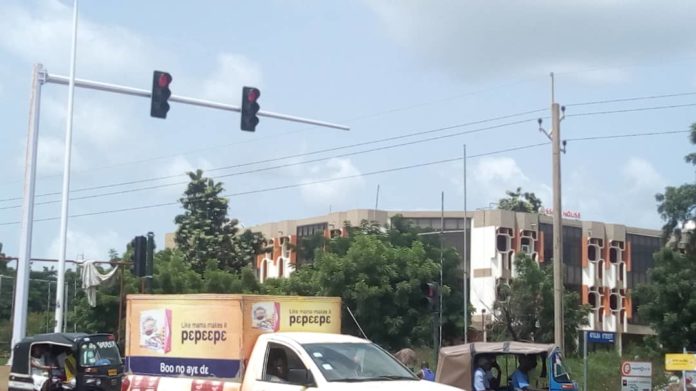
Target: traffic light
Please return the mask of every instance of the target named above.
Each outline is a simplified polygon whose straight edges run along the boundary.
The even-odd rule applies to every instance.
[[[432,312],[439,312],[440,300],[440,288],[438,283],[432,282],[427,283],[422,283],[421,288],[423,295],[423,301],[425,305]]]
[[[260,90],[254,87],[243,87],[242,96],[241,119],[241,130],[254,132],[256,126],[259,122],[259,118],[256,116],[260,108],[258,103],[258,99],[260,96]]]
[[[171,91],[169,87],[173,77],[169,73],[160,71],[154,71],[153,76],[153,80],[151,100],[151,116],[157,118],[165,119],[170,108],[168,101],[171,95]]]
[[[136,236],[131,243],[133,252],[132,256],[133,266],[133,272],[135,276],[142,277],[146,276],[147,270],[147,238],[144,236]]]

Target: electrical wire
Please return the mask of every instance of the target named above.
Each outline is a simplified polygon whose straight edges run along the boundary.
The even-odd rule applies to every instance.
[[[446,159],[392,168],[352,175],[318,180],[259,189],[222,195],[222,197],[232,197],[248,195],[260,193],[302,187],[312,185],[332,182],[399,171],[447,163],[461,161],[462,157]],[[586,137],[565,139],[565,141],[584,141],[606,139],[628,138],[632,137],[651,136],[687,133],[692,132],[689,130],[676,131],[651,132],[601,136],[590,136]],[[106,210],[72,215],[68,217],[72,218],[123,212],[155,208],[157,207],[177,205],[179,202],[168,202],[128,208]],[[484,153],[467,156],[467,159],[471,159],[508,152],[534,148],[550,144],[550,142],[539,143],[509,148]],[[49,217],[51,218],[35,219],[36,222],[56,220],[60,217]],[[3,222],[0,226],[15,225],[21,222]]]
[[[635,97],[620,98],[605,100],[601,100],[584,102],[565,104],[566,107],[582,106],[613,103],[625,102],[645,100],[658,99],[677,97],[696,95],[696,92],[683,92],[681,93],[676,93],[661,95],[654,95]]]
[[[205,171],[212,172],[242,167],[291,159],[351,148],[389,141],[392,141],[427,134],[435,133],[458,128],[502,120],[539,112],[548,110],[546,109],[537,109],[474,121],[421,131],[413,132],[401,135],[367,141],[363,142],[340,146],[327,148],[313,151],[288,155],[267,159],[212,168]],[[186,175],[184,174],[173,175],[147,178],[136,180],[89,187],[79,188],[70,191],[73,193],[108,188],[169,179],[179,178]],[[491,128],[496,128],[515,125],[535,120],[530,118],[524,120],[514,121],[495,126]],[[452,134],[446,137],[453,137],[459,135],[487,130],[490,128],[471,130]],[[52,192],[35,195],[35,198],[56,195],[60,195],[60,192]],[[0,199],[0,202],[3,202],[22,199],[22,197],[14,197],[10,198]],[[434,139],[445,138],[440,137]]]
[[[412,169],[453,162],[461,161],[464,157],[457,157],[455,158],[446,159],[404,166],[391,168],[358,174],[298,183],[259,189],[234,193],[225,194],[221,196],[226,198],[267,192],[301,187],[324,183],[375,175]],[[114,209],[99,211],[71,215],[68,217],[73,218],[131,211],[155,208],[159,207],[177,205],[179,202],[167,202],[128,208]],[[534,148],[550,144],[549,142],[539,143],[509,148],[473,155],[466,156],[470,159],[503,153]],[[33,220],[37,222],[57,220],[61,217],[51,217]],[[15,225],[21,222],[3,222],[0,226]]]

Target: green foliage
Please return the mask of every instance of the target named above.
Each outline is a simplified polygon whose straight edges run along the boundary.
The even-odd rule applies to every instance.
[[[554,336],[553,274],[550,266],[543,267],[530,258],[521,254],[516,257],[515,264],[517,275],[511,282],[508,293],[495,302],[494,309],[499,315],[492,326],[492,338],[499,340],[532,341],[549,343],[553,342]],[[590,310],[587,305],[581,305],[579,295],[575,292],[566,291],[564,295],[564,314],[565,352],[574,352],[577,348],[576,338],[577,331],[580,327],[588,324],[588,315]]]
[[[189,172],[190,182],[180,201],[184,209],[184,213],[176,216],[175,221],[178,226],[175,237],[175,242],[184,255],[184,259],[191,264],[193,270],[199,273],[204,273],[209,261],[215,261],[218,268],[236,272],[240,271],[243,267],[251,264],[255,256],[260,250],[263,239],[261,235],[252,233],[248,230],[239,235],[238,221],[227,217],[228,207],[228,200],[219,195],[224,190],[222,184],[204,176],[201,169],[194,172]]]
[[[420,286],[422,282],[433,280],[438,273],[438,266],[431,260],[426,258],[422,243],[417,242],[411,247],[395,247],[375,235],[358,235],[345,256],[329,253],[321,253],[314,263],[314,272],[291,276],[290,280],[309,277],[311,281],[318,282],[320,295],[342,297],[344,304],[351,308],[366,334],[372,339],[389,347],[407,346],[426,340],[429,323],[422,304]],[[343,322],[349,329],[352,322]]]
[[[541,200],[532,192],[524,192],[523,194],[520,186],[514,191],[506,191],[507,198],[501,198],[498,202],[498,209],[508,210],[518,212],[537,213],[542,206]]]
[[[655,265],[650,272],[650,283],[640,286],[635,293],[640,305],[641,318],[647,320],[657,333],[658,340],[663,346],[665,351],[672,352],[681,351],[684,346],[696,350],[696,280],[694,276],[696,272],[696,256],[692,254],[682,254],[666,248],[655,255]]]

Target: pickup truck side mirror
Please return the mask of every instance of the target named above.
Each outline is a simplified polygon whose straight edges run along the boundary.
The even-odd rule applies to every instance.
[[[301,368],[303,369],[288,369],[288,383],[305,386],[310,387],[316,386],[311,372],[307,369]]]

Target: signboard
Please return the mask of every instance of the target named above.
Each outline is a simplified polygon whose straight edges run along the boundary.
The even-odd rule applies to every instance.
[[[621,372],[622,376],[637,377],[652,377],[652,362],[623,361],[621,367]]]
[[[129,367],[138,373],[158,375],[168,375],[234,377],[240,368],[241,336],[242,330],[233,319],[242,317],[240,305],[234,305],[235,301],[225,300],[208,300],[204,302],[194,299],[168,300],[163,296],[160,300],[138,300],[130,303],[129,314],[128,357]]]
[[[665,354],[665,369],[668,371],[696,371],[696,354]]]
[[[127,368],[134,373],[142,375],[233,378],[239,376],[242,360],[248,359],[257,337],[264,333],[294,331],[341,333],[341,298],[240,295],[221,295],[133,295],[128,298],[126,362]]]
[[[622,384],[621,391],[652,391],[652,385],[651,378],[647,377],[627,377],[623,376],[622,379]]]
[[[596,343],[615,343],[615,333],[611,332],[589,331],[588,330],[586,334],[587,338],[587,342]]]

